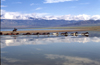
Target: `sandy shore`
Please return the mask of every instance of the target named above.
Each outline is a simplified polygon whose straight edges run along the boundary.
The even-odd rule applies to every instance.
[[[89,31],[85,29],[80,29],[82,30],[33,30],[29,31],[31,30],[27,31],[18,31],[13,33],[20,33],[18,34],[23,33],[27,33],[27,32],[31,33],[35,33],[40,32],[38,33],[42,33],[46,32],[44,33],[51,32],[71,32],[84,31]],[[4,34],[9,33],[12,33],[12,31],[0,31]]]

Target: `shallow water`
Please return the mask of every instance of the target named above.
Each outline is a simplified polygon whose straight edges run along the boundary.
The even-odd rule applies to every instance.
[[[17,29],[17,31],[22,31],[33,30],[75,30],[73,29]],[[0,29],[0,31],[13,31],[15,29]]]
[[[89,31],[89,35],[88,37],[80,35],[76,36],[70,36],[72,35],[66,36],[62,36],[58,35],[60,36],[48,35],[50,36],[46,35],[40,35],[39,37],[35,35],[27,35],[11,36],[7,35],[3,36],[0,36],[1,40],[1,65],[100,65],[100,32],[95,32]],[[79,34],[84,32],[86,31],[81,31],[83,32],[78,32]],[[72,32],[68,32],[69,35]]]

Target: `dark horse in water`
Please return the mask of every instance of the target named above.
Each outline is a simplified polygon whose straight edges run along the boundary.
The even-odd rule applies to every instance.
[[[16,32],[17,30],[18,29],[14,28],[13,32]]]
[[[4,33],[0,32],[0,36],[1,35]]]

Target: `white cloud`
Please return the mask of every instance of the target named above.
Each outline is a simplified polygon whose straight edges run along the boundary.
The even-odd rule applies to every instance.
[[[1,19],[29,19],[30,17],[35,18],[39,18],[48,14],[49,13],[36,13],[24,14],[17,12],[8,12],[4,10],[1,10],[1,16],[2,14]]]
[[[2,7],[6,7],[8,6],[2,5],[0,6]]]
[[[39,7],[34,10],[38,10],[43,9]]]
[[[24,14],[17,12],[8,12],[4,10],[1,10],[1,14],[0,15],[2,15],[1,18],[4,19],[29,19],[30,17],[33,18],[40,18],[38,19],[42,18],[40,19],[53,20],[51,19],[59,20],[63,19],[64,20],[90,20],[91,19],[96,20],[100,20],[100,15],[93,15],[93,16],[85,14],[75,15],[69,15],[71,14],[67,15],[60,15],[58,16],[54,15],[54,16],[48,14],[50,13],[34,13]],[[35,9],[38,10],[42,8],[40,8]]]
[[[45,0],[44,4],[45,3],[56,3],[69,1],[79,1],[77,0]]]
[[[96,20],[98,20],[99,19],[100,21],[100,15],[93,15],[91,18],[91,19]]]
[[[30,6],[34,5],[34,3],[31,3]]]

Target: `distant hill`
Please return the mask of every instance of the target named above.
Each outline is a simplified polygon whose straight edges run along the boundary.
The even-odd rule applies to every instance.
[[[1,19],[1,28],[15,28],[13,27],[20,28],[36,28],[40,27],[38,28],[43,27],[54,27],[66,24],[70,24],[75,23],[80,21],[70,20],[72,21],[64,20],[49,20],[39,19],[25,20],[13,20],[5,19]]]
[[[15,28],[13,27],[18,28],[35,28],[48,27],[60,27],[73,26],[93,26],[100,25],[100,20],[83,20],[85,21],[81,20],[77,20],[79,21],[73,20],[68,21],[70,20],[51,20],[39,19],[25,20],[15,20],[5,19],[1,19],[1,28]]]
[[[61,25],[62,26],[95,26],[100,25],[100,20],[86,20],[82,21],[74,23]]]

